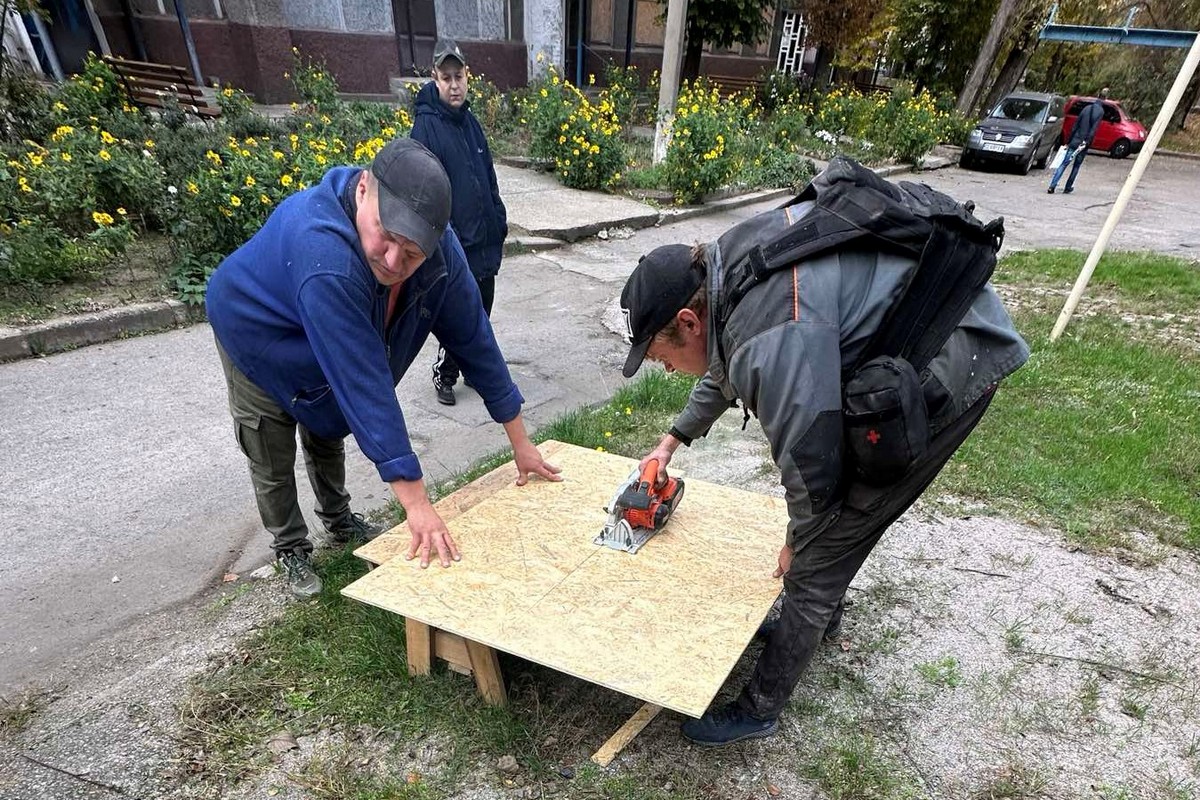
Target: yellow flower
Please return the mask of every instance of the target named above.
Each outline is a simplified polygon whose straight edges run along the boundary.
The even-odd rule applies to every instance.
[[[253,176],[248,176],[244,179],[245,186],[251,187],[257,184]]]
[[[222,161],[220,156],[216,153],[210,149],[206,152],[205,157],[209,160],[215,165],[221,165]]]
[[[42,165],[43,161],[42,156],[30,152],[27,156],[31,164],[36,167]]]
[[[150,139],[146,139],[143,144],[148,149],[153,149],[155,146],[155,142]]]
[[[264,194],[260,194],[260,203],[264,205],[270,205],[271,201],[269,197]]]
[[[69,162],[73,159],[69,152],[61,152],[61,159],[65,162]]]
[[[110,215],[104,212],[94,211],[92,214],[92,218],[95,224],[99,226],[108,226],[114,224],[114,218]]]
[[[544,98],[548,97],[548,93],[547,89],[543,87],[544,88],[541,88],[539,92],[540,96]]]
[[[273,153],[273,157],[277,160],[281,160],[284,158],[284,154],[280,151],[276,150]]]
[[[116,139],[108,132],[103,129],[100,133],[101,141],[105,144],[111,144],[115,143]]]
[[[331,123],[331,118],[327,115],[323,114],[320,118],[322,122],[322,123],[327,125]]]
[[[290,186],[293,182],[292,176],[289,174],[283,174],[279,180],[282,186]]]
[[[222,95],[227,98],[232,97],[234,93],[232,87],[227,87],[222,91]]]
[[[26,178],[22,176],[18,179],[18,183],[21,190],[22,191],[27,193],[32,192],[32,188],[28,183]]]
[[[227,217],[232,217],[232,211],[229,209],[222,206],[219,209],[221,213]]]
[[[111,160],[111,156],[106,149],[101,149],[98,153],[99,157],[106,162]]]
[[[602,452],[600,453],[606,452],[605,448],[602,446],[598,446],[594,449],[598,452]]]
[[[240,197],[236,195],[230,195],[230,204],[235,207],[239,207],[242,203]]]
[[[323,165],[327,163],[327,159],[323,155],[317,154],[315,157],[316,162],[320,165]]]
[[[632,414],[632,408],[628,406],[624,408],[624,412],[626,416],[631,416]]]
[[[53,109],[60,112],[66,112],[70,109],[66,105],[58,101],[53,104]]]
[[[127,215],[126,209],[122,207],[118,207],[117,210],[118,215],[125,216]]]
[[[611,431],[606,431],[604,434],[605,438],[612,438],[613,434]]]

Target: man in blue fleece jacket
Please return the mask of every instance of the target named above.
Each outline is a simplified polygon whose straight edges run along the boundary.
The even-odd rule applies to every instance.
[[[421,88],[414,103],[416,117],[410,137],[427,146],[438,158],[447,172],[452,188],[451,221],[465,252],[470,269],[479,286],[485,310],[490,316],[495,292],[495,279],[500,267],[504,242],[508,231],[506,209],[500,197],[494,165],[483,130],[472,112],[467,98],[469,74],[465,57],[453,40],[439,40],[435,49],[431,81]],[[433,381],[438,401],[448,406],[456,403],[454,387],[459,376],[459,368],[453,356],[441,346],[433,367]]]
[[[210,279],[205,303],[225,372],[237,440],[247,458],[263,524],[274,537],[273,549],[287,573],[292,593],[305,598],[320,593],[321,583],[310,562],[312,547],[298,503],[294,475],[297,425],[321,520],[337,540],[365,539],[377,532],[351,511],[344,483],[344,437],[351,433],[405,509],[412,538],[406,558],[419,557],[424,568],[435,550],[443,568],[461,557],[457,546],[429,500],[394,389],[431,332],[453,354],[482,397],[493,419],[503,424],[514,451],[520,485],[532,474],[558,481],[558,469],[544,461],[528,437],[520,413],[523,398],[510,376],[457,237],[447,225],[451,207],[450,182],[435,156],[419,143],[403,137],[387,144],[368,168],[336,167],[318,185],[285,199],[248,242],[224,260]]]

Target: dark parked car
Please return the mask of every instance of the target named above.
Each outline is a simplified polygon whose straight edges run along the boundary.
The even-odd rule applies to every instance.
[[[983,163],[993,163],[1016,167],[1021,174],[1027,174],[1033,165],[1043,168],[1062,137],[1065,100],[1061,95],[1029,92],[1015,92],[1004,97],[970,133],[960,158],[960,165],[967,169]]]
[[[1092,149],[1106,151],[1113,158],[1125,158],[1131,153],[1139,153],[1143,146],[1148,133],[1143,125],[1129,117],[1118,101],[1104,100],[1104,114],[1092,143]],[[1062,136],[1064,141],[1068,140],[1081,111],[1096,98],[1091,97],[1072,96],[1068,102]]]

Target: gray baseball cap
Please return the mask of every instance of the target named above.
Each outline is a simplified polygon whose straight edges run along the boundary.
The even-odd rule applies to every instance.
[[[431,256],[444,232],[451,213],[451,189],[449,180],[439,160],[423,144],[407,137],[394,139],[378,152],[369,168],[377,181],[380,219],[384,228],[391,233],[405,237],[416,243],[427,257]]]
[[[439,39],[435,46],[433,63],[434,67],[440,68],[442,64],[446,59],[451,58],[457,59],[463,66],[467,66],[467,61],[455,41],[450,39]]]

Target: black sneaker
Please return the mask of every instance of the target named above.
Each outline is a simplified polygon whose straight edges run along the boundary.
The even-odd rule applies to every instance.
[[[297,598],[306,599],[319,595],[322,590],[322,581],[313,568],[309,554],[301,552],[284,553],[278,557],[278,563],[286,574],[290,591]]]
[[[382,527],[367,522],[361,513],[350,513],[332,526],[326,525],[326,529],[333,537],[334,543],[341,545],[352,542],[359,543],[366,543],[378,536],[383,531]]]
[[[760,720],[751,716],[735,703],[730,703],[722,707],[707,711],[699,720],[686,720],[681,727],[681,731],[686,738],[699,745],[710,747],[721,746],[748,739],[769,737],[779,729],[777,719]]]
[[[1046,190],[1048,194],[1054,194],[1055,192],[1055,187],[1050,187]]]
[[[1063,190],[1064,195],[1073,193],[1073,187],[1068,187]]]
[[[436,393],[438,402],[443,405],[452,406],[456,404],[456,399],[453,387],[449,385],[441,384],[435,384]]]

